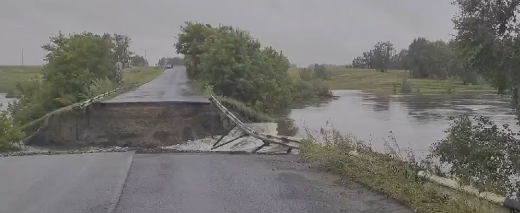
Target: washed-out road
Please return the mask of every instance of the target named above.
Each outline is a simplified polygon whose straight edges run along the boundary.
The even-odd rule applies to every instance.
[[[314,172],[304,164],[298,162],[297,156],[287,155],[240,155],[208,154],[137,154],[133,152],[121,153],[98,153],[66,155],[16,156],[0,158],[0,213],[265,213],[326,213],[330,212],[353,213],[407,213],[412,211],[381,195],[368,191],[352,181],[328,174]],[[121,95],[108,102],[207,101],[201,96],[196,94],[188,85],[184,67],[176,67],[166,71],[154,80],[133,91]]]

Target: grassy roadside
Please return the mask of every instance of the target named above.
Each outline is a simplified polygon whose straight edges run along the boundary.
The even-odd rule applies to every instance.
[[[161,67],[133,67],[129,68],[123,70],[123,76],[124,88],[106,97],[101,100],[107,100],[117,96],[130,90],[133,88],[140,86],[149,82],[161,74],[165,69]]]
[[[351,137],[346,137],[333,130],[322,131],[321,137],[327,138],[324,143],[317,143],[312,137],[302,144],[300,155],[303,161],[311,164],[313,168],[322,171],[334,173],[348,177],[370,189],[385,195],[400,202],[418,212],[427,213],[439,213],[450,212],[457,213],[492,213],[509,212],[504,208],[471,195],[450,189],[429,181],[423,179],[417,176],[418,168],[415,163],[408,163],[409,158],[403,157],[395,152],[390,152],[390,154],[383,154],[375,152],[364,142]]]
[[[34,77],[37,77],[41,74],[42,66],[0,66],[0,93],[6,93],[13,92],[17,95],[19,93],[16,88],[16,82],[27,81]],[[141,85],[150,81],[156,77],[165,70],[159,67],[131,67],[133,68],[123,69],[123,77],[126,84],[130,84]]]
[[[400,70],[391,70],[386,73],[376,72],[375,70],[365,69],[330,68],[331,76],[331,80],[324,81],[324,84],[333,90],[361,90],[367,92],[390,94],[394,92],[394,84],[397,88],[398,93],[405,78],[411,84],[414,93],[423,93],[434,94],[447,93],[450,87],[454,88],[455,93],[480,92],[496,91],[486,85],[464,85],[463,82],[455,80],[451,81],[443,81],[428,79],[411,79],[406,71]],[[294,78],[299,78],[299,72],[302,68],[291,68],[289,71],[289,75]]]

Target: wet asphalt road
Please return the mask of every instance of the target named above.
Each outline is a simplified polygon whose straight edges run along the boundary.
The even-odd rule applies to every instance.
[[[141,86],[135,90],[125,93],[105,102],[106,103],[136,102],[166,102],[170,101],[183,102],[200,102],[209,103],[208,99],[196,93],[194,89],[189,85],[185,66],[176,66],[171,69],[166,69],[163,73],[153,80]]]
[[[381,196],[366,190],[354,183],[348,183],[346,188],[339,186],[336,178],[326,174],[312,172],[297,162],[294,156],[223,155],[219,154],[143,154],[123,153],[99,153],[75,155],[11,157],[0,158],[0,171],[12,171],[0,173],[0,213],[104,213],[108,212],[127,213],[243,213],[283,213],[322,212],[364,213],[386,212],[390,213],[413,212]]]
[[[122,188],[129,167],[133,157],[131,153],[115,153],[113,154],[93,154],[46,156],[21,156],[0,158],[0,213],[7,213],[97,213],[105,212],[118,198],[118,190]]]

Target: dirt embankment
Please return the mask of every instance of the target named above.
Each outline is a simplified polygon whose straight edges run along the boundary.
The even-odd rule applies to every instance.
[[[146,102],[144,103],[96,103],[79,112],[64,113],[50,118],[46,125],[27,141],[28,145],[76,146],[80,147],[91,146],[116,146],[139,147],[150,147],[167,146],[179,144],[189,140],[204,138],[214,135],[222,135],[228,128],[221,120],[221,116],[209,103],[169,102]]]

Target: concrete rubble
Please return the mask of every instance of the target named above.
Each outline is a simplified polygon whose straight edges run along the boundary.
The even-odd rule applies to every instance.
[[[230,151],[240,151],[249,152],[262,145],[263,143],[260,139],[250,136],[243,137],[231,143],[218,148],[214,150],[210,150],[212,149],[214,143],[222,136],[218,135],[219,136],[215,136],[197,140],[189,141],[187,143],[183,144],[162,147],[162,149],[170,149],[183,151],[221,151],[225,152]],[[258,132],[266,134],[274,135],[278,135],[277,128],[277,123],[246,123],[246,127],[247,126],[253,129]],[[273,144],[260,150],[259,153],[266,153],[270,152],[277,153],[284,153],[288,149],[275,144]],[[220,143],[224,143],[242,135],[244,133],[236,126],[231,132],[222,139]]]
[[[182,144],[170,146],[165,146],[148,149],[115,146],[111,147],[92,147],[70,150],[60,150],[42,149],[31,147],[27,147],[22,151],[4,153],[0,153],[0,157],[17,156],[48,155],[73,154],[93,153],[112,152],[142,151],[145,152],[242,152],[246,153],[251,151],[264,143],[260,140],[251,136],[247,136],[239,139],[231,143],[218,148],[214,150],[211,149],[216,141],[222,136],[217,135],[215,136],[197,140],[188,141]],[[259,132],[273,135],[277,135],[277,123],[249,123],[245,125]],[[274,144],[260,150],[259,153],[285,153],[287,149]],[[222,139],[220,143],[223,143],[241,135],[242,131],[236,126],[232,131]]]

